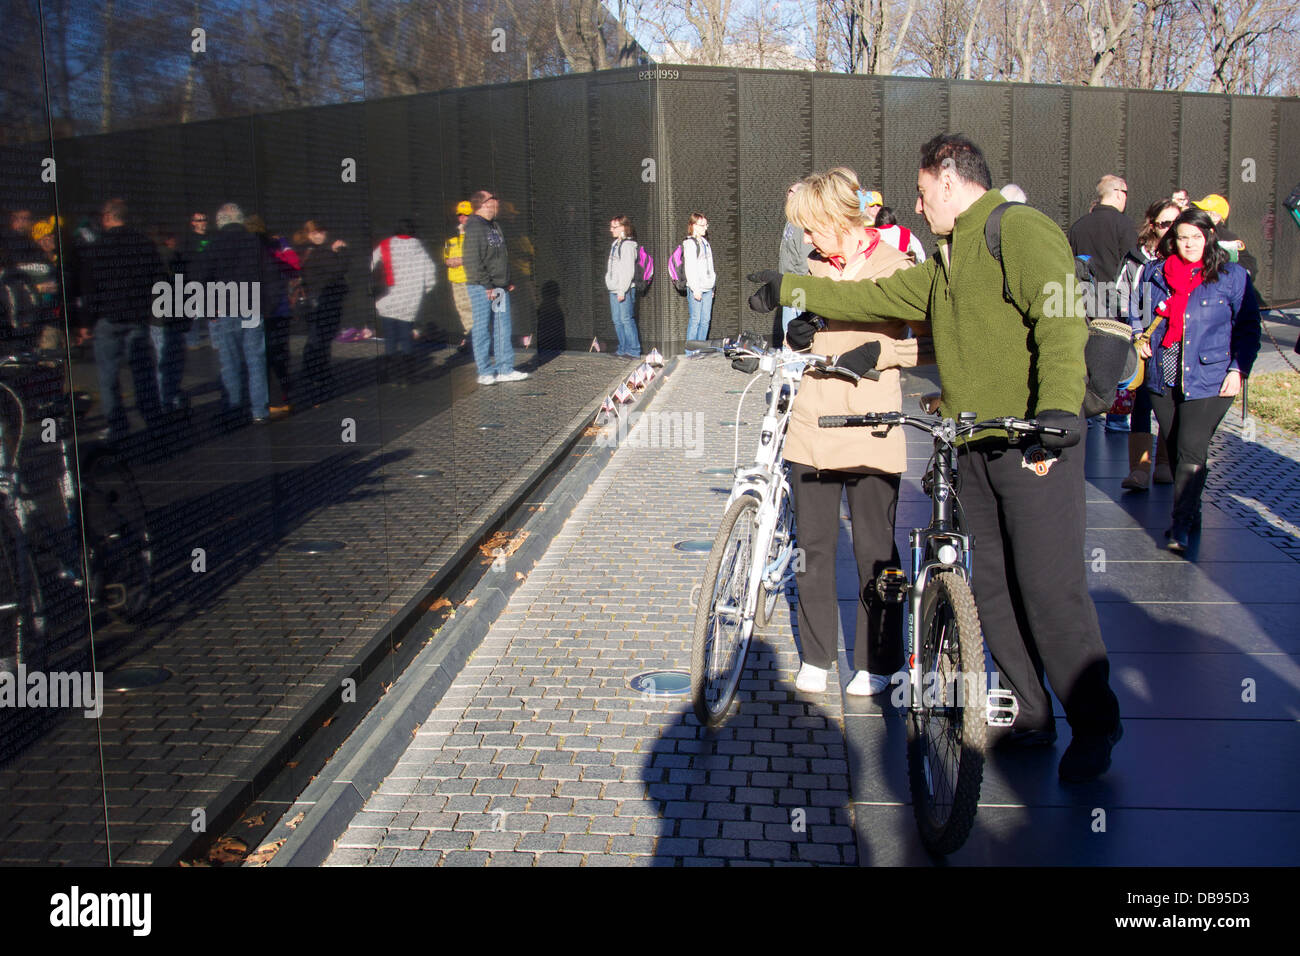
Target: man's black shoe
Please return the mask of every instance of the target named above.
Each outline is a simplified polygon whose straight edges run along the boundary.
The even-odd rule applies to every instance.
[[[1053,746],[1057,740],[1057,733],[1054,726],[1045,729],[1023,728],[1013,728],[1010,732],[1003,735],[993,743],[996,748],[1002,750],[1021,750]]]
[[[1117,723],[1115,730],[1109,734],[1076,734],[1062,757],[1058,767],[1058,775],[1063,782],[1082,782],[1091,780],[1105,772],[1111,764],[1111,752],[1113,747],[1121,738],[1123,734],[1122,723]]]

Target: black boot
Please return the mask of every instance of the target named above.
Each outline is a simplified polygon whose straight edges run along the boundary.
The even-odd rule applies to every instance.
[[[1185,551],[1189,545],[1189,537],[1200,511],[1200,500],[1206,477],[1206,466],[1187,463],[1178,463],[1174,475],[1174,505],[1172,515],[1172,527],[1165,533],[1169,540],[1168,548],[1177,551]]]

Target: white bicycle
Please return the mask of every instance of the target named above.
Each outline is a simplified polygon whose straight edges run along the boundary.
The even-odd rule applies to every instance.
[[[793,402],[802,375],[810,368],[836,374],[857,382],[860,376],[833,364],[835,358],[787,349],[769,349],[762,340],[744,334],[735,341],[686,343],[689,350],[724,353],[742,372],[765,371],[768,377],[767,409],[762,420],[753,464],[735,468],[733,486],[706,565],[697,606],[691,653],[691,691],[694,710],[702,724],[719,727],[726,719],[740,682],[754,629],[767,626],[781,594],[793,577],[792,561],[796,543],[790,485],[782,453]],[[736,417],[747,393],[761,377],[755,377],[741,396]],[[737,425],[735,460],[739,461],[739,429]]]

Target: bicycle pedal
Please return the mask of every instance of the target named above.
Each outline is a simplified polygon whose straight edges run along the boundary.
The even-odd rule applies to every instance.
[[[1003,688],[990,688],[987,692],[987,714],[986,721],[989,726],[1012,726],[1019,712],[1018,702],[1011,690]]]
[[[901,603],[905,600],[910,584],[904,572],[897,568],[886,568],[877,577],[875,587],[878,596],[884,603]]]

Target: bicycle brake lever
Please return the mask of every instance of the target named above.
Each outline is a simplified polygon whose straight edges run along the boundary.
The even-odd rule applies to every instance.
[[[826,371],[849,378],[855,384],[859,383],[863,377],[849,369],[838,366],[827,366]],[[879,379],[879,372],[873,369],[867,372],[866,377],[875,379]]]

